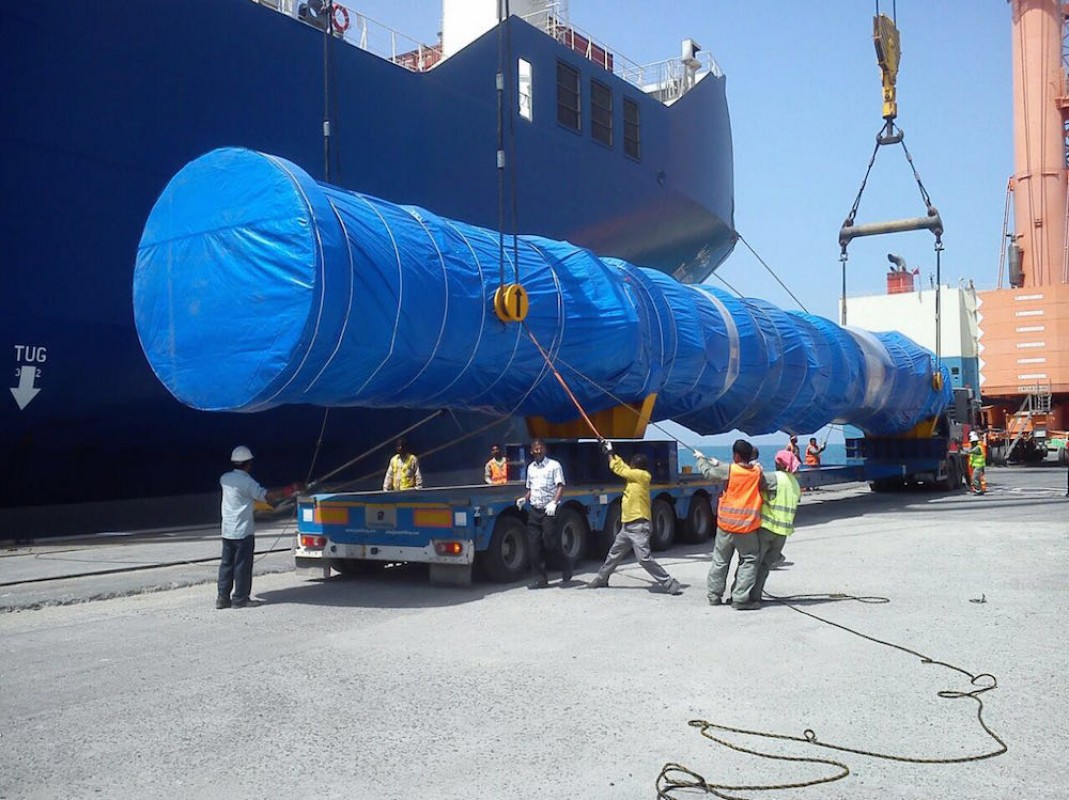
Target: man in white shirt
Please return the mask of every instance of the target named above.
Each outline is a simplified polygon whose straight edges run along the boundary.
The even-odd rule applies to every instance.
[[[222,490],[221,515],[222,553],[219,571],[216,609],[241,608],[262,605],[261,601],[250,599],[255,544],[254,503],[258,500],[273,504],[301,490],[299,483],[269,491],[250,476],[254,457],[248,447],[241,445],[232,450],[231,461],[235,468],[219,477]]]
[[[516,505],[521,509],[528,507],[527,531],[531,569],[538,573],[538,579],[528,588],[537,589],[548,587],[548,582],[545,555],[546,550],[559,552],[561,559],[562,583],[572,579],[572,564],[563,551],[560,535],[555,523],[555,514],[562,495],[565,482],[561,465],[556,461],[547,457],[544,442],[535,438],[529,447],[533,461],[527,467],[526,485],[527,489],[525,496],[517,499]]]

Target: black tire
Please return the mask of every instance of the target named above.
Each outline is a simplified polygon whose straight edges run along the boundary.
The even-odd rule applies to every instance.
[[[1064,447],[1058,450],[1058,464],[1064,467],[1069,467],[1069,447]]]
[[[331,567],[337,572],[347,577],[365,577],[377,574],[384,570],[387,562],[382,561],[348,558],[336,558],[331,560]]]
[[[579,563],[585,558],[588,539],[590,532],[586,516],[574,508],[564,508],[557,515],[556,530],[560,536],[561,550],[562,557],[569,559],[573,566]]]
[[[497,518],[489,546],[486,550],[478,555],[479,563],[489,579],[499,583],[509,583],[524,577],[528,571],[529,559],[526,525],[522,519],[512,514],[507,514]]]
[[[870,482],[870,487],[873,492],[888,492],[897,490],[903,488],[903,481],[899,478],[883,478]]]
[[[698,494],[691,498],[687,514],[682,526],[681,538],[688,543],[702,543],[710,539],[715,531],[715,519],[709,499],[704,495]]]
[[[667,550],[674,542],[676,531],[676,518],[673,506],[665,500],[660,498],[653,500],[651,510],[652,517],[651,524],[652,530],[650,544],[652,550],[657,551]]]
[[[610,504],[607,510],[604,524],[602,528],[593,539],[592,548],[594,557],[602,560],[606,557],[622,526],[622,510],[621,501],[617,500]]]

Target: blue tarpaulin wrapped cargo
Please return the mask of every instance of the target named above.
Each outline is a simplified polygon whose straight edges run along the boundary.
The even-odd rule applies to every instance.
[[[221,149],[191,162],[172,179],[150,213],[139,248],[134,279],[134,312],[141,345],[156,375],[179,401],[201,410],[258,411],[283,404],[468,409],[569,420],[577,413],[521,324],[504,324],[493,313],[493,296],[502,279],[498,233],[318,182],[289,161],[244,149]],[[898,333],[869,333],[807,314],[783,311],[762,300],[737,298],[712,287],[680,284],[664,274],[537,236],[506,237],[504,280],[518,278],[530,295],[530,312],[524,324],[549,354],[586,410],[596,411],[656,394],[655,419],[675,419],[702,435],[738,428],[748,433],[811,432],[830,422],[850,423],[873,435],[903,432],[950,403],[949,375],[934,381],[934,356]]]

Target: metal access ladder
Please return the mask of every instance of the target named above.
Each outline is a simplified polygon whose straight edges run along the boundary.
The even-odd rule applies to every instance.
[[[1052,406],[1052,397],[1050,385],[1037,384],[1030,387],[1019,410],[1014,415],[1016,433],[1005,455],[1005,460],[1009,461],[1011,455],[1019,442],[1027,432],[1032,433],[1035,427],[1032,422],[1035,416],[1050,414]]]

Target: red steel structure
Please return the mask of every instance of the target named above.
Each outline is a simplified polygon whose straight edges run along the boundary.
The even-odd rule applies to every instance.
[[[1004,286],[1000,268],[999,289],[979,293],[979,330],[981,391],[989,425],[1006,431],[1005,443],[1033,436],[1045,438],[1069,424],[1069,269],[1067,155],[1067,122],[1069,115],[1065,51],[1068,4],[1054,0],[1009,0],[1012,28],[1012,58],[1015,164],[1010,186],[1013,193],[1014,229],[1006,238],[1004,258],[1008,280]]]

